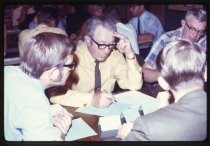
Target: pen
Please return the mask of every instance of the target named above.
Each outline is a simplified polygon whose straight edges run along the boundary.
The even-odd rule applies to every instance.
[[[113,102],[117,102],[115,98],[106,97],[109,99],[113,101]]]
[[[139,113],[141,117],[142,115],[143,117],[144,113],[141,105],[139,108]]]
[[[113,101],[113,102],[117,102],[115,98],[112,98],[108,96],[105,97],[107,98]],[[105,93],[111,95],[111,93],[110,93],[105,90],[102,91]]]

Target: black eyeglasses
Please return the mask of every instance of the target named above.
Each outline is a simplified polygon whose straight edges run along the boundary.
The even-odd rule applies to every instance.
[[[98,49],[102,50],[106,48],[107,47],[110,49],[114,49],[112,48],[116,47],[116,43],[110,44],[100,44],[95,41],[92,37],[90,37],[94,43],[98,46]]]
[[[198,30],[193,27],[189,26],[186,20],[185,22],[189,30],[193,33],[197,32],[200,36],[201,36],[205,35],[205,31],[203,30]]]
[[[71,70],[73,70],[75,68],[76,64],[77,63],[73,62],[69,64],[64,64],[63,67],[67,67]]]

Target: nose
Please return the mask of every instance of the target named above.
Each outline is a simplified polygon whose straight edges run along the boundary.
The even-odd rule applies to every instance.
[[[106,54],[110,53],[111,49],[107,48],[109,47],[107,45],[105,49],[104,50],[104,51]]]
[[[193,38],[197,38],[200,37],[200,33],[197,31],[196,31],[192,33]]]

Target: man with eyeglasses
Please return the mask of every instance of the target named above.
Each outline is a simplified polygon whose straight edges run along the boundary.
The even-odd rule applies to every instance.
[[[181,20],[181,27],[176,30],[171,31],[167,32],[160,37],[154,44],[152,47],[150,52],[145,60],[145,62],[142,68],[144,76],[143,74],[144,81],[148,83],[152,83],[156,82],[158,77],[159,73],[156,68],[155,64],[157,57],[159,53],[164,47],[167,44],[172,41],[178,40],[181,39],[185,39],[198,44],[206,53],[206,35],[205,31],[207,26],[207,14],[205,10],[198,8],[200,9],[194,9],[187,11],[185,15],[185,19]]]
[[[101,108],[109,106],[114,101],[114,97],[111,93],[114,89],[116,81],[121,89],[139,90],[142,85],[142,73],[141,68],[138,63],[136,59],[135,55],[128,38],[116,32],[116,27],[114,22],[102,16],[97,16],[90,18],[87,22],[86,36],[84,37],[85,43],[77,46],[75,54],[76,54],[79,60],[77,67],[76,66],[75,71],[78,75],[79,79],[78,83],[73,85],[71,90],[68,90],[65,95],[54,96],[49,99],[53,103],[58,103],[62,105],[75,107],[88,106],[90,105]],[[95,86],[95,70],[96,62],[99,62],[99,68],[101,76],[101,86],[98,90],[94,90]]]
[[[6,141],[62,141],[70,128],[72,115],[64,108],[58,105],[51,105],[44,91],[50,87],[64,85],[72,69],[74,69],[74,64],[72,52],[73,52],[73,45],[67,36],[60,34],[47,32],[43,32],[29,39],[22,48],[23,54],[21,57],[21,61],[19,66],[5,66],[4,69],[4,134]]]

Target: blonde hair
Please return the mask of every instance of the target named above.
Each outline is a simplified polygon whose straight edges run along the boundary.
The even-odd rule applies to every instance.
[[[156,64],[159,71],[162,77],[168,82],[172,89],[176,90],[185,87],[189,86],[191,84],[196,84],[203,85],[204,79],[204,70],[206,62],[206,55],[204,51],[195,43],[192,43],[186,40],[182,39],[180,40],[174,41],[167,44],[163,50],[162,48],[162,50],[158,57]]]
[[[20,67],[25,73],[36,78],[39,78],[42,74],[43,72],[52,68],[55,67],[61,68],[64,64],[65,62],[65,58],[70,54],[72,54],[73,48],[73,46],[68,37],[64,35],[49,32],[45,32],[37,35],[33,37],[27,42],[25,44],[23,47],[23,54],[24,55],[20,56],[21,60]]]

